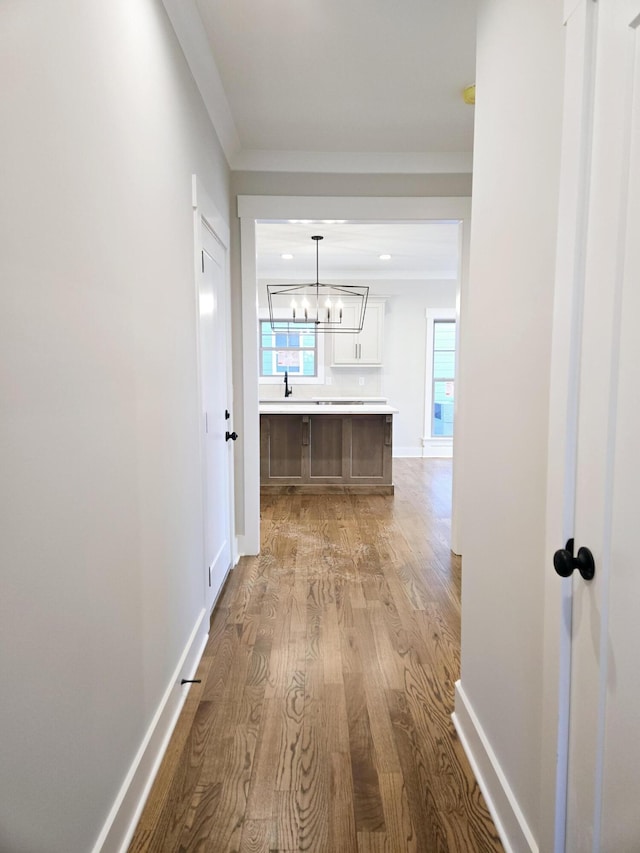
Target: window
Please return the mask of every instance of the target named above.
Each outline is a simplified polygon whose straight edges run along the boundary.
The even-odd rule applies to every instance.
[[[456,324],[454,320],[443,320],[435,319],[433,325],[432,409],[431,416],[431,435],[435,437],[453,437],[454,400],[455,390],[455,362]]]
[[[319,338],[313,323],[293,325],[285,321],[275,323],[273,329],[269,320],[261,319],[259,323],[260,327],[260,377],[262,381],[274,378],[281,381],[286,371],[291,378],[299,377],[303,382],[319,382],[323,378]]]

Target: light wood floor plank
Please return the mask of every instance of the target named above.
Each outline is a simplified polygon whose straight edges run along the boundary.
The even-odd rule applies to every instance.
[[[131,853],[162,853],[199,851],[257,853],[502,853],[503,849],[451,721],[455,680],[459,677],[461,565],[448,549],[452,465],[449,460],[394,459],[396,495],[275,495],[262,497],[261,555],[243,559],[229,577],[212,618],[210,636],[197,675],[203,683],[192,688],[129,849]]]

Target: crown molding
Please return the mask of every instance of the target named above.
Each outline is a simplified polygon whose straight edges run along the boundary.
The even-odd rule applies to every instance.
[[[230,168],[234,157],[240,149],[240,142],[237,130],[216,63],[194,0],[163,0],[163,4],[201,96]]]
[[[305,218],[314,220],[333,219],[344,219],[359,222],[417,221],[422,220],[446,221],[471,220],[471,197],[388,197],[304,196],[268,196],[238,195],[237,200],[237,215],[243,220],[285,220],[295,218]]]
[[[297,172],[319,173],[380,174],[464,174],[472,172],[472,152],[424,152],[408,153],[372,152],[326,152],[296,151],[238,150],[232,159],[231,166],[234,171]]]
[[[230,168],[235,171],[289,172],[357,174],[467,174],[472,172],[472,152],[333,152],[254,150],[241,150],[240,138],[205,29],[194,0],[162,0],[169,20],[173,28]]]

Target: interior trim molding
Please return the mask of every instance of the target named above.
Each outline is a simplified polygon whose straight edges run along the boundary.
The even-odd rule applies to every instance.
[[[221,77],[207,38],[201,18],[194,0],[162,0],[166,12],[205,106],[207,113],[217,135],[229,166],[240,147],[240,142],[237,130],[222,82]]]
[[[422,450],[420,455],[425,458],[453,458],[453,438],[443,438],[426,436],[422,438]]]
[[[431,196],[420,197],[328,196],[263,196],[241,195],[237,197],[237,214],[240,219],[269,220],[296,218],[325,219],[347,219],[356,222],[425,221],[470,221],[471,211],[471,198]]]
[[[350,174],[472,174],[473,157],[471,152],[404,152],[400,153],[382,152],[273,151],[257,150],[238,150],[231,159],[231,166],[234,171],[288,172]]]
[[[200,612],[187,642],[137,753],[128,771],[104,825],[93,848],[91,853],[125,853],[130,842],[189,691],[189,685],[180,685],[181,679],[194,677],[208,638],[206,611],[204,607]]]
[[[465,692],[459,679],[455,684],[455,710],[451,717],[503,844],[506,853],[539,853],[539,848],[522,812],[515,795]]]
[[[413,446],[398,446],[393,448],[392,458],[419,458],[423,456],[422,449],[421,447]]]

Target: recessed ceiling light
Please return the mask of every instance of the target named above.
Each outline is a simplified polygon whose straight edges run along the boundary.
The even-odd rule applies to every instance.
[[[281,259],[286,260],[290,260],[294,258],[293,254],[289,253],[285,253],[281,254]]]
[[[379,257],[380,260],[389,260],[391,259],[391,255],[389,254],[383,254],[379,255]]]

